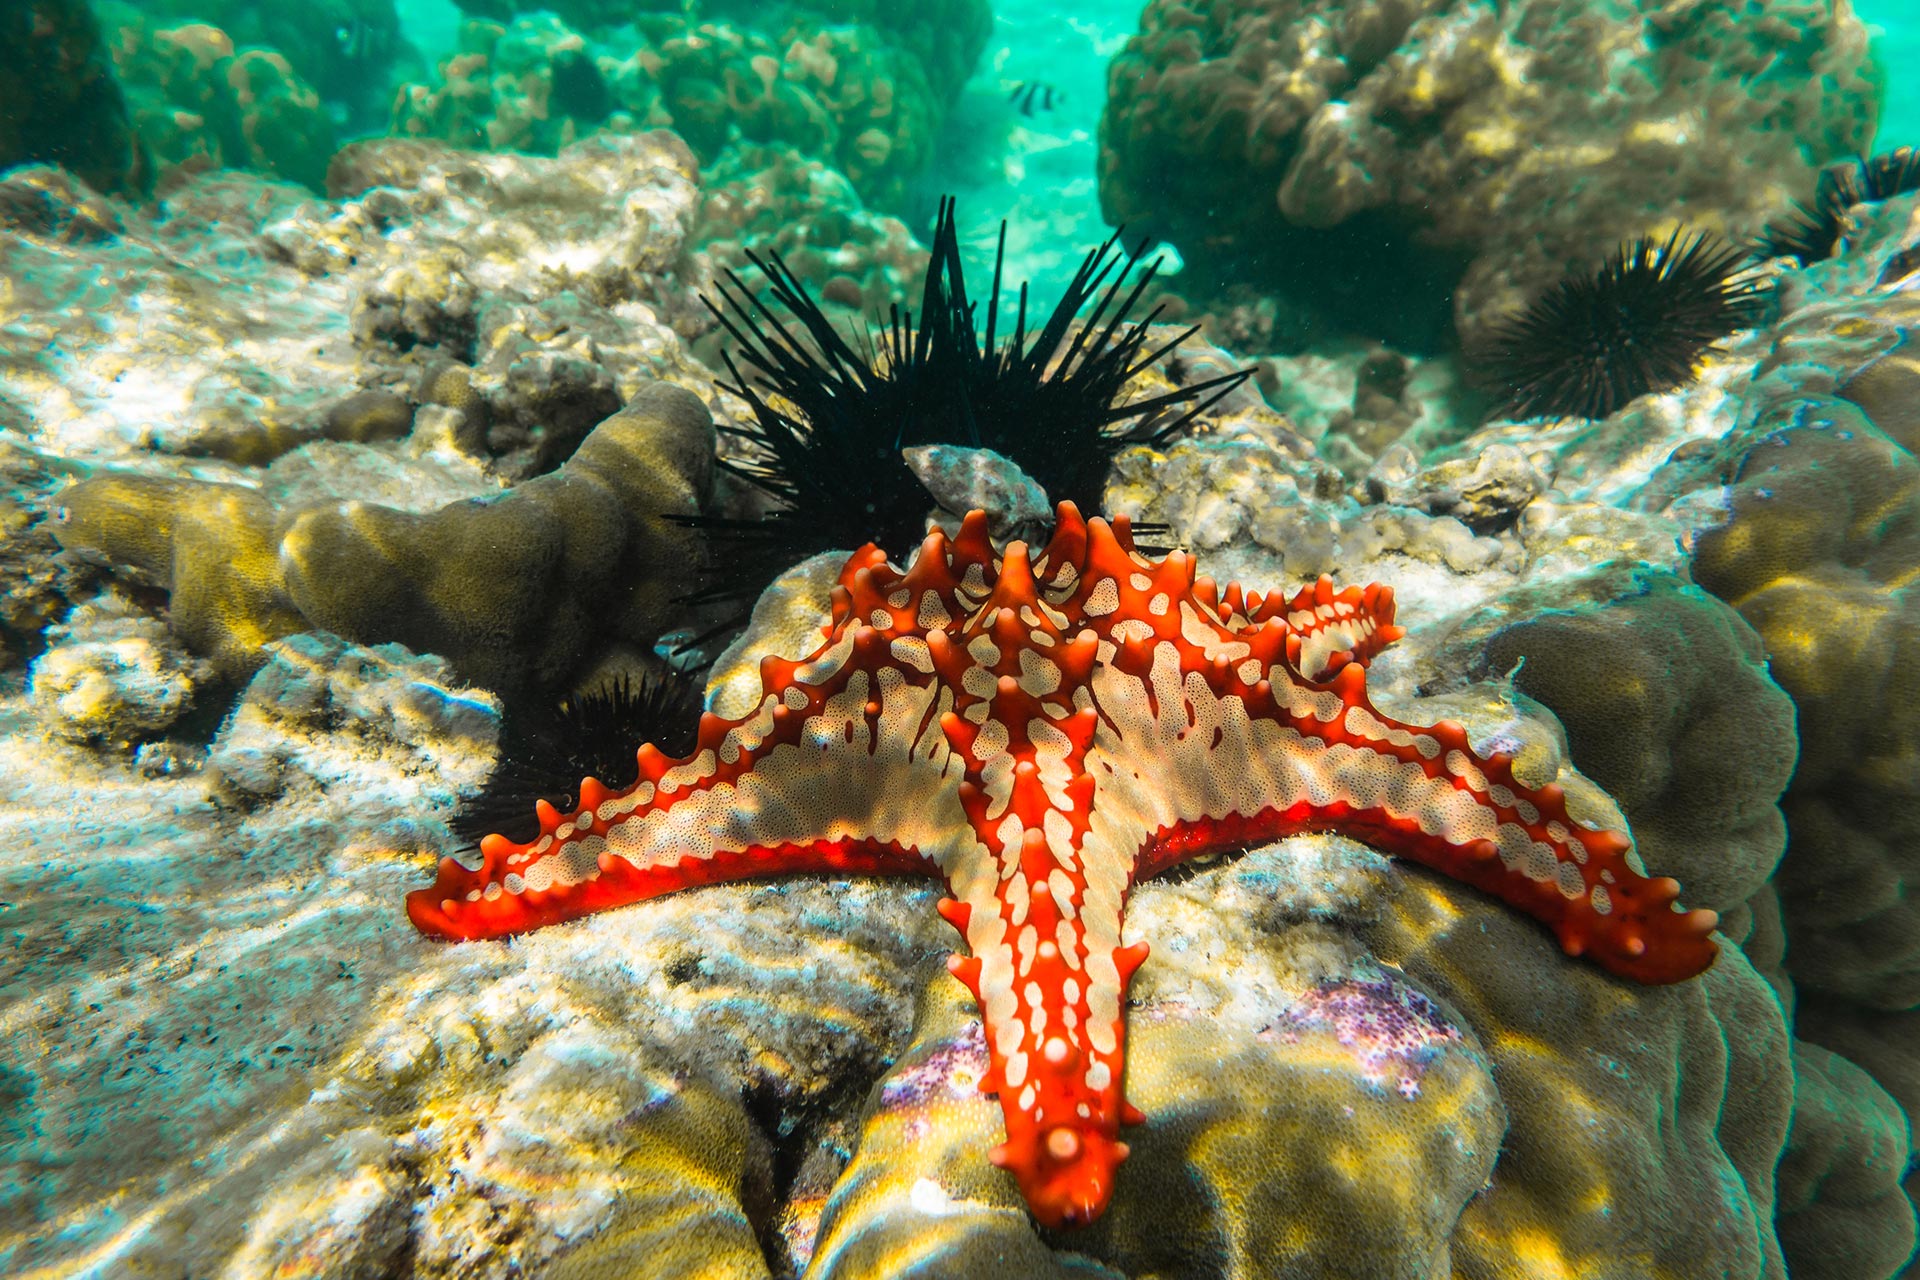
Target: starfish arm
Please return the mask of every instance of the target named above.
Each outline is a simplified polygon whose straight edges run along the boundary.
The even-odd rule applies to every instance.
[[[1371,705],[1366,693],[1366,661],[1399,634],[1390,590],[1372,587],[1334,591],[1327,577],[1290,597],[1255,598],[1233,586],[1217,597],[1210,582],[1193,577],[1193,559],[1176,552],[1156,563],[1114,553],[1112,533],[1096,521],[1087,535],[1087,562],[1111,566],[1098,584],[1086,573],[1080,585],[1102,641],[1091,691],[1103,726],[1095,761],[1140,819],[1138,879],[1205,852],[1304,831],[1335,831],[1368,842],[1474,885],[1548,924],[1569,955],[1584,955],[1615,974],[1652,984],[1685,980],[1712,964],[1715,912],[1677,908],[1678,884],[1669,878],[1648,878],[1625,833],[1590,830],[1569,818],[1560,787],[1529,788],[1512,776],[1510,758],[1474,754],[1460,725],[1415,726],[1390,720]]]
[[[954,695],[936,726],[961,774],[956,791],[969,839],[950,841],[936,857],[952,895],[940,909],[966,940],[970,955],[953,957],[949,967],[978,1000],[991,1060],[982,1091],[999,1094],[1007,1136],[992,1158],[1015,1176],[1035,1217],[1054,1227],[1088,1223],[1104,1208],[1126,1146],[1118,1137],[1121,1123],[1137,1117],[1122,1098],[1124,988],[1146,949],[1121,945],[1122,912],[1134,850],[1117,853],[1086,843],[1094,783],[1081,766],[1098,717],[1084,702],[1086,680],[1098,657],[1093,635],[1069,640],[1059,628],[1066,616],[1046,602],[1022,543],[994,557],[982,521],[970,517],[949,550],[936,535],[905,576],[878,564],[847,579],[851,613],[884,623],[893,609],[914,613],[914,626],[897,641],[912,664]],[[1063,514],[1061,540],[1085,531],[1077,516]]]
[[[1513,776],[1509,755],[1478,756],[1457,722],[1417,726],[1389,719],[1370,704],[1360,663],[1350,663],[1322,683],[1275,664],[1256,682],[1165,645],[1156,648],[1143,695],[1154,711],[1151,722],[1138,713],[1128,738],[1132,755],[1157,761],[1168,777],[1158,788],[1162,818],[1148,838],[1138,874],[1144,878],[1192,857],[1311,830],[1341,833],[1415,861],[1483,890],[1550,926],[1569,955],[1585,956],[1613,973],[1649,984],[1685,980],[1712,964],[1716,913],[1676,907],[1679,885],[1669,878],[1648,878],[1625,832],[1593,830],[1570,818],[1560,786],[1529,787]],[[1122,693],[1111,692],[1102,703],[1125,704]]]
[[[603,851],[592,856],[596,874],[573,884],[555,883],[545,890],[527,888],[525,875],[518,876],[518,890],[506,888],[512,865],[523,864],[539,840],[554,837],[543,822],[542,836],[525,846],[494,837],[483,843],[482,867],[471,870],[453,858],[442,859],[434,885],[407,894],[408,917],[422,933],[449,940],[478,940],[512,935],[700,885],[809,874],[834,876],[927,874],[920,856],[897,845],[847,839],[717,850],[713,854],[638,866]],[[558,853],[555,874],[575,857],[584,862],[588,840],[582,839],[573,851]]]
[[[769,657],[762,664],[762,697],[754,713],[735,721],[705,714],[694,749],[683,759],[671,760],[650,745],[638,751],[640,777],[617,794],[591,779],[582,784],[580,810],[563,815],[542,804],[540,835],[524,845],[493,835],[484,840],[478,869],[443,859],[435,885],[408,895],[408,915],[423,932],[451,939],[497,938],[695,885],[805,873],[942,874],[927,854],[942,850],[964,826],[940,734],[925,732],[939,693],[930,682],[913,683],[886,661],[886,639],[871,626],[848,621],[803,663]]]
[[[1263,596],[1245,591],[1237,584],[1229,584],[1213,612],[1231,625],[1238,613],[1251,625],[1277,621],[1285,625],[1284,645],[1289,666],[1317,679],[1328,677],[1350,663],[1364,667],[1382,650],[1405,634],[1405,629],[1395,624],[1396,602],[1392,587],[1380,584],[1352,585],[1336,591],[1331,576],[1325,575],[1288,597],[1277,591]],[[1192,591],[1200,604],[1212,605],[1210,584],[1205,578],[1194,580]]]
[[[1099,1214],[1110,1194],[1116,1168],[1129,1151],[1119,1137],[1121,1123],[1138,1117],[1123,1099],[1125,988],[1147,947],[1121,945],[1121,935],[1133,850],[1114,851],[1088,835],[1094,784],[1082,766],[1094,717],[1076,715],[1052,722],[1018,690],[994,696],[992,716],[977,734],[949,718],[957,751],[989,766],[963,795],[988,871],[970,884],[958,878],[943,912],[965,937],[970,955],[949,965],[979,1003],[991,1064],[982,1089],[999,1094],[1007,1136],[991,1158],[1015,1175],[1035,1216],[1052,1227],[1082,1225]],[[995,717],[1015,711],[1011,733]]]

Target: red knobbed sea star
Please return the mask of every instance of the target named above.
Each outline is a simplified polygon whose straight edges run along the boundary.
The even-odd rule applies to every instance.
[[[435,885],[409,895],[408,912],[421,931],[453,939],[498,937],[700,884],[793,874],[901,873],[940,877],[950,894],[938,907],[972,952],[948,963],[978,1000],[1007,1137],[991,1158],[1014,1175],[1035,1218],[1050,1226],[1085,1225],[1104,1211],[1126,1148],[1119,1126],[1144,1118],[1122,1096],[1125,993],[1149,946],[1122,941],[1129,887],[1186,859],[1304,831],[1338,831],[1473,884],[1550,925],[1566,950],[1642,983],[1681,981],[1712,963],[1714,912],[1678,908],[1674,880],[1645,878],[1626,835],[1575,824],[1557,784],[1531,789],[1512,777],[1510,756],[1477,756],[1459,723],[1398,724],[1370,706],[1364,663],[1399,634],[1389,587],[1333,589],[1328,578],[1289,597],[1217,588],[1178,550],[1155,562],[1134,550],[1126,521],[1085,520],[1063,503],[1052,540],[1037,557],[1017,541],[996,556],[981,512],[970,514],[953,540],[933,531],[904,571],[871,544],[851,557],[840,575],[824,644],[802,661],[764,658],[758,707],[742,720],[703,715],[694,751],[681,760],[639,747],[640,780],[620,793],[586,779],[576,813],[539,804],[540,834],[530,845],[488,836],[478,870],[444,859]]]

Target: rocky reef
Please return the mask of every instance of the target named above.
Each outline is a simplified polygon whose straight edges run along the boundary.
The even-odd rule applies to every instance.
[[[395,105],[394,130],[406,136],[547,153],[593,132],[671,128],[709,165],[739,147],[784,146],[837,167],[870,203],[894,209],[902,203],[906,183],[926,169],[938,129],[978,56],[991,20],[983,0],[946,0],[930,6],[852,5],[702,5],[679,12],[643,12],[586,0],[517,14],[510,5],[467,5],[477,16],[464,25],[456,52],[440,64],[437,79],[403,85]]]
[[[460,150],[430,136],[362,141],[330,155],[320,183],[178,164],[158,205],[45,162],[0,174],[0,810],[0,908],[11,1052],[0,1056],[0,1270],[21,1275],[874,1278],[900,1276],[1893,1278],[1915,1244],[1912,1116],[1920,1106],[1915,558],[1920,555],[1920,195],[1853,207],[1828,262],[1768,264],[1765,314],[1709,351],[1693,381],[1598,419],[1483,423],[1452,362],[1347,338],[1276,356],[1173,439],[1120,452],[1104,497],[1219,580],[1288,591],[1319,576],[1392,585],[1406,635],[1366,664],[1378,710],[1423,725],[1442,717],[1584,823],[1631,831],[1637,859],[1719,917],[1717,961],[1693,980],[1642,987],[1566,954],[1547,931],[1477,890],[1338,835],[1299,835],[1133,886],[1126,940],[1153,939],[1127,1006],[1127,1096],[1144,1111],[1105,1214],[1081,1230],[1045,1229],[988,1153],[1003,1134],[978,1007],[943,963],[957,945],[930,884],[865,876],[703,886],[501,942],[429,943],[402,907],[463,844],[452,822],[498,763],[504,706],[640,669],[707,618],[677,600],[722,540],[682,519],[754,513],[719,463],[744,448],[700,292],[768,246],[844,315],[909,291],[925,260],[907,225],[867,206],[873,182],[792,139],[728,140],[713,166],[664,130],[570,130],[529,111],[541,156]],[[1583,88],[1632,143],[1597,155],[1500,132],[1521,117],[1549,133],[1570,105],[1512,97],[1621,33],[1613,17],[1549,22],[1551,4],[1208,11],[1157,4],[1117,65],[1109,147],[1139,147],[1150,111],[1236,76],[1220,108],[1272,107],[1271,155],[1215,157],[1260,219],[1221,230],[1301,246],[1393,214],[1407,254],[1451,255],[1473,314],[1529,285],[1559,253],[1675,207],[1740,231],[1867,127],[1848,67],[1856,27],[1820,3],[1792,8],[1806,58],[1840,86],[1812,110],[1784,65],[1729,100],[1718,13],[1666,14],[1658,42],[1620,44],[1618,96]],[[783,574],[703,677],[717,715],[752,709],[762,675],[817,648],[844,551]],[[513,32],[528,33],[521,102],[553,92],[570,25],[606,20],[581,2],[545,19],[492,8],[486,104],[414,103],[497,124]],[[1217,377],[1291,304],[1239,298],[1131,379],[1139,398]],[[1716,129],[1806,112],[1717,177],[1651,113],[1652,86],[1677,84]],[[1003,493],[1008,529],[1047,510],[1031,481],[977,453],[913,459],[933,494]],[[796,38],[764,81],[745,37],[730,45],[771,99],[822,48]],[[886,37],[937,97],[965,73],[897,30]],[[886,5],[835,7],[847,30],[886,29]]]
[[[1662,230],[1677,219],[1740,238],[1754,233],[1788,194],[1810,192],[1817,165],[1867,149],[1877,95],[1863,27],[1843,3],[1772,0],[1741,10],[1632,2],[1594,6],[1581,0],[1354,4],[1330,0],[1154,0],[1109,70],[1099,187],[1105,215],[1171,241],[1201,274],[1193,288],[1251,282],[1308,314],[1302,324],[1364,333],[1410,347],[1444,347],[1450,327],[1468,340],[1560,274],[1569,258],[1582,267],[1628,237]],[[1205,181],[1166,180],[1201,167]]]
[[[552,684],[614,642],[646,647],[679,621],[669,604],[700,551],[673,517],[697,514],[712,498],[712,382],[646,302],[681,264],[698,197],[689,156],[669,135],[586,142],[564,161],[464,155],[414,143],[377,144],[337,156],[333,174],[356,198],[321,203],[279,186],[209,175],[173,197],[158,221],[138,212],[91,237],[80,255],[52,251],[57,236],[22,235],[16,245],[25,280],[15,334],[39,333],[62,348],[59,380],[10,379],[3,395],[25,428],[24,447],[85,472],[35,526],[124,581],[166,593],[171,632],[230,681],[250,673],[268,641],[316,626],[367,643],[399,641],[446,656],[463,675],[501,690]],[[145,305],[145,324],[129,336],[103,308],[90,332],[67,316],[68,285],[84,277]],[[5,184],[53,209],[79,199],[38,170],[17,170]],[[200,333],[247,324],[247,345],[204,347]],[[124,382],[127,369],[164,370],[169,390]],[[243,301],[268,292],[303,300],[271,311]],[[71,227],[80,214],[44,214],[41,226]],[[532,197],[506,218],[492,208]],[[355,177],[377,167],[387,186]],[[411,227],[408,248],[388,234]]]

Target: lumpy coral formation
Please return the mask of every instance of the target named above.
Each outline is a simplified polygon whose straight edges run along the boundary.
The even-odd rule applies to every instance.
[[[1436,346],[1451,314],[1465,338],[1557,277],[1560,261],[1659,229],[1680,210],[1706,229],[1744,238],[1772,214],[1781,193],[1810,183],[1812,164],[1864,150],[1872,132],[1875,90],[1864,29],[1845,5],[1772,0],[1742,9],[1633,3],[1597,9],[1581,0],[1352,4],[1330,0],[1154,0],[1109,70],[1099,183],[1105,215],[1165,236],[1210,280],[1255,280],[1350,330]],[[1742,163],[1728,166],[1716,140],[1738,136]],[[1206,181],[1165,181],[1199,167]]]
[[[418,60],[404,42],[395,0],[314,0],[292,5],[262,5],[243,0],[143,0],[139,10],[150,18],[166,22],[202,21],[218,27],[239,47],[272,51],[323,99],[340,107],[343,118],[352,124],[383,123],[391,101],[390,74],[405,60]],[[116,6],[116,18],[126,12]]]
[[[256,492],[235,485],[101,473],[65,490],[57,535],[66,546],[136,572],[168,591],[173,631],[232,675],[253,669],[266,641],[314,626],[367,642],[396,641],[446,655],[467,678],[498,688],[555,683],[587,658],[596,637],[650,643],[671,626],[670,600],[680,588],[656,566],[699,562],[696,540],[673,517],[695,515],[708,499],[714,437],[708,411],[690,392],[658,383],[596,427],[563,467],[489,498],[470,499],[425,512],[360,501],[333,501],[277,510]]]
[[[1595,589],[1596,600],[1582,607],[1557,609],[1504,627],[1486,642],[1483,660],[1488,671],[1513,672],[1515,689],[1555,709],[1578,765],[1632,815],[1636,841],[1655,864],[1685,869],[1689,890],[1698,901],[1726,912],[1740,906],[1766,883],[1785,848],[1785,827],[1778,802],[1796,764],[1793,703],[1769,675],[1760,638],[1725,604],[1668,574],[1641,572]]]
[[[588,1],[555,6],[555,13],[512,14],[509,6],[468,6],[484,15],[464,24],[456,52],[440,64],[438,81],[403,85],[395,104],[395,129],[404,135],[547,152],[596,130],[674,129],[710,165],[742,146],[784,146],[836,166],[868,201],[887,208],[901,204],[907,182],[926,168],[938,128],[985,41],[990,16],[980,0],[948,0],[936,6],[755,6],[635,14]]]
[[[129,13],[113,33],[111,46],[116,74],[129,99],[133,124],[157,163],[172,169],[253,168],[319,190],[336,143],[334,129],[317,94],[276,49],[238,48],[225,30],[199,21],[163,27],[144,15]]]
[[[376,642],[404,637],[502,688],[554,682],[606,642],[649,643],[673,625],[668,601],[698,556],[694,537],[672,521],[706,504],[713,449],[709,409],[690,391],[655,386],[659,374],[683,376],[691,358],[644,298],[659,298],[681,267],[697,194],[685,148],[663,135],[587,141],[565,161],[468,156],[401,141],[360,146],[333,166],[344,183],[377,168],[385,181],[335,205],[209,173],[177,190],[163,219],[135,216],[132,233],[37,170],[7,180],[20,225],[11,253],[29,268],[13,324],[18,335],[59,335],[56,369],[100,373],[63,380],[10,379],[3,394],[26,406],[23,440],[89,458],[64,496],[66,545],[169,597],[171,630],[231,681],[252,670],[266,641],[317,625]],[[143,300],[137,329],[70,319],[71,280]],[[247,344],[204,345],[208,326],[246,326]],[[167,370],[157,382],[126,383],[124,370],[151,357]],[[197,282],[242,274],[262,291],[225,293]],[[272,310],[232,300],[271,292],[295,301]],[[488,204],[511,189],[515,213]],[[592,271],[562,271],[566,261],[592,261]],[[387,233],[412,227],[405,246]]]

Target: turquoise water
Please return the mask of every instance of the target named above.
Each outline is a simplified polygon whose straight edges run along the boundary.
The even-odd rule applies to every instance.
[[[1901,145],[1920,145],[1920,7],[1908,0],[1857,0],[1853,8],[1873,33],[1873,48],[1876,59],[1886,72],[1887,92],[1877,145],[1882,150]]]

